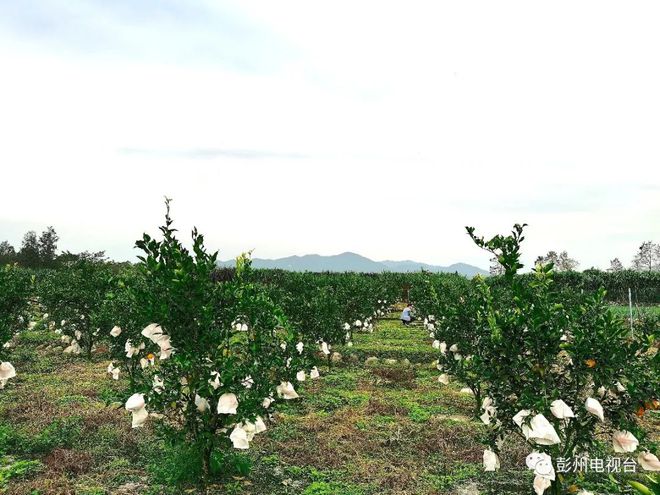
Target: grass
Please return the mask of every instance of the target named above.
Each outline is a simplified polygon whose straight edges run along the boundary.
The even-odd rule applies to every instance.
[[[428,334],[421,326],[404,326],[397,320],[384,320],[379,324],[378,329],[372,333],[356,334],[353,343],[352,347],[345,346],[336,348],[347,360],[354,363],[363,362],[370,357],[377,357],[382,360],[389,359],[402,360],[406,359],[412,363],[429,363],[436,358],[436,353],[430,345]]]
[[[633,306],[633,319],[637,318],[641,315],[654,315],[660,317],[660,306]],[[630,319],[630,311],[629,306],[625,305],[613,305],[609,307],[616,315],[626,319]]]
[[[406,494],[429,495],[460,493],[527,494],[530,490],[530,475],[524,468],[525,446],[507,439],[502,457],[503,472],[484,474],[481,466],[483,425],[470,417],[474,398],[460,393],[461,384],[439,385],[428,335],[418,327],[402,327],[398,321],[381,321],[373,334],[355,334],[354,347],[341,349],[345,361],[329,370],[322,368],[322,379],[301,384],[302,400],[281,404],[267,432],[257,437],[248,452],[231,451],[226,465],[231,467],[221,481],[201,492],[188,482],[195,469],[194,454],[181,447],[166,445],[157,439],[150,427],[132,431],[128,412],[114,404],[130,395],[125,381],[111,381],[105,371],[107,360],[99,355],[91,361],[63,355],[56,335],[26,331],[12,358],[19,374],[0,394],[0,493],[17,494],[145,494],[149,495],[191,493],[251,495],[402,495]],[[656,434],[660,431],[660,416],[649,419]],[[378,361],[366,367],[361,359],[376,356]],[[385,359],[398,359],[394,365]]]

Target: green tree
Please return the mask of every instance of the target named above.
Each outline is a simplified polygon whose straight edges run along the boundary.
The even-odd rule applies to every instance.
[[[105,323],[104,305],[109,293],[113,291],[115,284],[109,264],[80,259],[55,270],[41,270],[38,277],[37,290],[40,300],[52,320],[61,324],[63,334],[69,346],[65,352],[75,354],[84,352],[89,358],[99,337],[101,325]]]
[[[16,253],[14,247],[7,241],[3,241],[0,245],[0,266],[12,263],[16,261]]]
[[[31,278],[27,271],[16,266],[9,265],[0,267],[0,374],[0,389],[4,388],[8,380],[15,376],[16,371],[10,363],[5,361],[9,356],[12,345],[10,341],[16,332],[25,327],[27,316],[29,298],[31,294]]]
[[[142,321],[138,328],[124,328],[115,332],[113,345],[124,346],[128,359],[143,360],[144,366],[134,381],[136,390],[125,406],[133,415],[133,426],[138,427],[148,419],[147,409],[165,416],[164,428],[158,429],[173,441],[182,441],[192,448],[204,478],[223,471],[222,461],[233,443],[234,448],[247,449],[253,436],[266,428],[262,417],[267,417],[274,396],[285,400],[299,397],[292,386],[298,374],[308,372],[315,345],[300,343],[300,337],[292,328],[282,312],[270,299],[262,288],[252,280],[249,258],[245,255],[238,258],[234,277],[218,283],[212,276],[217,266],[217,253],[207,253],[202,235],[194,229],[192,235],[192,252],[185,248],[175,236],[167,200],[166,224],[160,228],[162,241],[145,234],[135,245],[143,251],[138,268],[144,276],[144,284],[135,291],[136,306],[141,311]]]
[[[18,261],[22,266],[31,268],[38,267],[40,263],[39,242],[35,231],[29,231],[24,235],[21,248],[18,254]]]
[[[41,233],[38,242],[38,246],[40,263],[42,267],[53,267],[56,259],[57,243],[59,238],[55,230],[51,225],[46,230]]]
[[[498,454],[504,435],[514,434],[525,440],[533,453],[527,458],[527,466],[535,470],[537,494],[549,489],[556,495],[562,493],[562,485],[572,478],[568,475],[555,477],[555,466],[559,458],[573,458],[576,453],[593,451],[599,439],[605,440],[616,448],[620,437],[636,445],[629,451],[654,449],[654,445],[647,437],[637,416],[654,407],[660,392],[657,370],[660,365],[660,355],[655,352],[653,339],[640,332],[631,335],[624,322],[612,314],[604,300],[605,290],[590,293],[557,289],[554,282],[555,275],[551,264],[538,264],[529,278],[518,275],[523,226],[516,225],[511,236],[497,236],[488,241],[476,236],[472,227],[467,231],[478,246],[496,255],[505,267],[505,275],[500,286],[490,286],[477,278],[480,291],[477,296],[475,332],[480,333],[482,360],[488,364],[479,370],[488,395],[482,405],[484,423],[488,424],[488,449],[484,454],[484,466],[491,471],[499,468]]]

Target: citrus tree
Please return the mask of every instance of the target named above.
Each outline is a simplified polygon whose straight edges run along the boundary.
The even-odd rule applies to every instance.
[[[116,381],[120,376],[120,372],[124,372],[133,387],[141,370],[149,366],[153,366],[155,361],[155,355],[145,352],[145,346],[140,344],[142,338],[141,333],[144,318],[143,313],[137,301],[137,295],[146,290],[146,280],[141,270],[131,266],[121,270],[113,276],[111,289],[105,294],[99,313],[99,322],[101,330],[101,337],[109,343],[111,361],[106,369]]]
[[[337,273],[288,272],[283,270],[260,270],[255,273],[255,280],[262,284],[270,296],[282,309],[293,326],[301,331],[304,337],[318,344],[330,363],[332,354],[329,350],[336,344],[351,344],[354,331],[373,331],[373,318],[385,315],[387,308],[387,298],[392,292],[391,288],[396,282],[389,277],[379,276],[373,274]]]
[[[486,332],[484,322],[479,320],[477,290],[476,284],[461,276],[444,274],[439,275],[424,272],[421,279],[411,288],[411,296],[415,306],[424,317],[423,324],[429,335],[432,345],[438,352],[437,368],[441,372],[437,380],[445,386],[452,380],[457,380],[466,386],[475,398],[475,416],[481,415],[483,368],[490,356],[483,352],[483,343]]]
[[[656,407],[660,389],[658,381],[659,357],[652,338],[632,336],[627,327],[609,311],[604,301],[604,290],[593,294],[575,294],[572,299],[554,288],[552,265],[536,265],[530,281],[517,276],[520,267],[520,245],[523,240],[523,225],[516,225],[510,236],[496,236],[489,240],[476,236],[472,227],[467,231],[477,245],[496,255],[505,272],[502,289],[492,289],[483,281],[479,282],[478,320],[486,325],[489,335],[482,342],[484,363],[482,378],[487,394],[482,404],[485,421],[489,426],[488,448],[484,453],[485,470],[499,469],[499,448],[505,435],[514,434],[524,439],[532,450],[526,464],[535,472],[534,489],[540,495],[549,490],[554,494],[562,493],[562,485],[570,483],[572,474],[561,474],[558,469],[559,460],[572,458],[577,454],[593,452],[596,445],[605,440],[618,453],[638,453],[640,466],[651,469],[657,465],[657,458],[638,420],[648,407]]]
[[[168,199],[165,225],[160,228],[162,241],[146,235],[135,244],[143,251],[139,268],[143,273],[145,285],[135,291],[135,299],[142,316],[140,339],[131,342],[131,347],[149,358],[149,365],[141,369],[125,408],[132,413],[134,428],[143,425],[151,412],[162,418],[160,432],[170,438],[185,442],[198,453],[205,479],[218,471],[223,454],[230,448],[247,449],[255,434],[265,430],[268,414],[278,401],[299,398],[294,384],[304,379],[318,377],[318,371],[311,366],[310,355],[315,351],[299,339],[300,335],[293,329],[280,309],[270,300],[262,286],[252,281],[249,256],[238,257],[235,275],[219,282],[213,278],[218,254],[206,251],[202,234],[193,229],[191,252],[178,240],[170,216]]]
[[[465,385],[474,397],[474,414],[479,417],[481,410],[483,385],[483,377],[492,357],[488,348],[488,337],[487,322],[480,318],[479,307],[479,300],[477,296],[477,282],[459,285],[453,292],[445,292],[443,304],[434,311],[433,320],[427,318],[426,324],[430,337],[434,339],[432,345],[438,352],[438,369],[441,373],[437,380],[443,384],[449,383],[450,377]]]
[[[27,271],[11,265],[0,266],[0,389],[4,388],[8,381],[17,375],[14,366],[8,361],[10,349],[13,345],[10,341],[16,332],[26,324],[29,300],[31,293],[31,278]]]
[[[47,312],[50,319],[61,326],[62,339],[68,345],[63,352],[73,354],[84,354],[89,357],[100,337],[100,328],[104,322],[103,305],[107,295],[112,292],[114,285],[111,267],[102,261],[81,258],[65,264],[58,269],[46,270],[40,273],[37,279],[37,292],[41,304]]]

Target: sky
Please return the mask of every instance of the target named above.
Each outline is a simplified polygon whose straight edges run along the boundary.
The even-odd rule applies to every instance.
[[[464,230],[468,224],[487,237],[509,231],[514,223],[528,223],[523,260],[529,266],[539,254],[566,249],[582,268],[607,267],[614,256],[628,265],[642,241],[660,242],[660,32],[657,28],[660,6],[657,1],[406,1],[276,1],[0,0],[0,238],[18,246],[25,231],[56,227],[63,250],[103,250],[115,260],[135,259],[134,241],[145,232],[155,235],[164,215],[163,196],[172,197],[172,215],[184,239],[196,225],[223,260],[253,248],[255,257],[269,258],[308,253],[335,254],[351,250],[374,259],[408,259],[437,264],[464,262],[487,268],[490,256],[474,246]]]

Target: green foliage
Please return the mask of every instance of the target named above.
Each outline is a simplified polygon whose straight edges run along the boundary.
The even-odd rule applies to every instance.
[[[289,272],[282,270],[259,270],[254,272],[254,279],[263,285],[273,300],[280,306],[292,325],[300,330],[311,340],[322,341],[332,345],[341,344],[352,340],[352,331],[371,329],[370,324],[372,317],[383,315],[387,308],[387,301],[394,302],[400,291],[402,278],[397,274],[319,273],[307,273]],[[359,326],[353,325],[357,321],[361,322]]]
[[[271,404],[263,401],[276,395],[276,388],[295,381],[296,373],[311,369],[313,346],[292,328],[280,308],[275,305],[260,285],[253,282],[249,258],[245,255],[238,258],[236,273],[230,280],[218,282],[213,279],[218,254],[206,252],[203,236],[193,229],[191,253],[176,237],[167,203],[166,224],[160,228],[162,241],[146,235],[135,244],[144,252],[139,268],[144,278],[144,284],[131,289],[138,310],[137,328],[145,328],[137,337],[134,329],[120,334],[112,344],[128,350],[128,361],[146,359],[134,381],[135,399],[144,397],[148,411],[165,415],[169,420],[158,430],[171,440],[175,439],[190,446],[198,454],[189,458],[196,462],[201,461],[201,471],[206,477],[214,474],[213,464],[218,455],[228,460],[229,434],[238,435],[243,441],[233,441],[235,447],[246,448],[255,428],[268,413]],[[233,412],[217,411],[220,398],[239,403]],[[302,351],[295,346],[303,344]]]
[[[57,244],[59,237],[53,227],[49,226],[46,230],[41,233],[38,243],[39,258],[40,266],[48,268],[54,266],[56,262],[56,258]]]
[[[430,419],[431,415],[429,411],[425,409],[415,405],[409,411],[408,415],[410,419],[414,422],[419,423],[426,423]]]
[[[365,492],[357,487],[347,485],[342,483],[322,481],[314,481],[303,491],[303,495],[361,495]]]
[[[43,466],[41,462],[32,460],[31,461],[23,460],[16,460],[5,457],[0,460],[0,488],[6,487],[9,481],[12,479],[26,478],[34,474],[43,469]]]
[[[17,255],[17,259],[16,260],[22,267],[33,268],[40,266],[40,261],[39,244],[36,232],[34,231],[29,231],[24,235],[21,248]]]
[[[119,270],[114,274],[112,290],[106,293],[100,311],[102,318],[101,336],[110,340],[111,344],[110,348],[113,365],[121,363],[122,368],[126,373],[129,379],[131,387],[135,386],[137,378],[145,366],[146,353],[137,354],[129,358],[127,354],[128,350],[126,345],[127,341],[138,342],[142,339],[140,332],[144,326],[144,316],[141,308],[138,303],[137,298],[139,294],[143,294],[147,290],[146,279],[143,271],[131,267]],[[121,328],[121,335],[114,337],[109,333],[116,327]]]
[[[4,361],[8,354],[8,349],[3,345],[10,340],[16,331],[26,326],[26,321],[28,317],[28,307],[32,284],[30,276],[28,272],[15,266],[6,265],[8,266],[0,266],[0,361]]]
[[[336,494],[336,487],[328,483],[324,482],[313,482],[307,487],[303,493],[303,495],[332,495]]]
[[[426,316],[423,323],[429,333],[429,337],[434,339],[433,347],[437,349],[438,368],[442,373],[451,375],[473,391],[475,399],[475,413],[478,417],[481,402],[481,392],[483,385],[484,368],[489,365],[490,356],[485,354],[483,333],[476,330],[480,323],[478,319],[479,300],[477,296],[480,278],[469,281],[462,278],[446,279],[434,282],[427,274],[425,282],[426,293],[430,293],[420,306]]]
[[[644,483],[636,481],[630,481],[629,483],[632,488],[638,493],[642,495],[660,495],[660,476],[648,476]]]
[[[237,451],[226,451],[216,450],[211,453],[210,462],[208,468],[210,473],[204,473],[205,459],[204,460],[205,450],[197,445],[171,438],[163,444],[158,452],[151,452],[148,468],[156,483],[172,486],[196,485],[207,474],[215,476],[222,476],[228,478],[232,476],[247,476],[251,470],[252,462],[250,458]]]
[[[296,373],[317,364],[320,341],[331,344],[347,358],[363,360],[370,355],[428,363],[437,357],[440,369],[475,392],[475,407],[481,413],[482,398],[487,395],[495,410],[485,440],[496,453],[502,436],[522,434],[510,418],[521,409],[529,409],[530,417],[543,412],[561,437],[560,445],[528,445],[556,457],[610,446],[613,430],[629,430],[639,438],[642,448],[657,449],[641,429],[634,413],[654,408],[653,399],[658,398],[658,316],[642,315],[635,320],[634,332],[608,309],[605,301],[620,297],[630,284],[641,299],[657,300],[657,275],[652,272],[557,274],[551,265],[539,266],[530,274],[519,275],[523,226],[517,224],[511,234],[486,240],[469,231],[476,244],[493,253],[505,272],[501,277],[469,280],[456,275],[421,273],[401,274],[293,273],[276,270],[252,270],[248,256],[239,257],[236,270],[216,270],[217,253],[208,253],[202,235],[193,230],[191,250],[176,238],[169,213],[157,239],[146,234],[136,245],[144,252],[137,266],[113,266],[92,255],[60,257],[61,267],[36,271],[36,302],[50,315],[15,341],[32,346],[47,344],[55,335],[41,330],[51,321],[65,320],[61,330],[87,352],[106,339],[113,359],[130,378],[130,390],[145,397],[147,411],[161,415],[150,420],[167,447],[157,449],[149,467],[156,481],[172,486],[189,485],[214,475],[246,476],[251,468],[250,458],[233,449],[228,436],[238,428],[247,430],[261,418],[267,422],[272,407],[264,407],[264,399],[274,397],[279,408],[278,385],[296,382]],[[422,429],[436,414],[454,410],[453,404],[437,405],[441,392],[426,391],[423,404],[411,399],[422,380],[407,368],[387,368],[380,365],[358,377],[339,368],[305,405],[322,420],[341,408],[365,408],[370,395],[359,388],[369,376],[391,403],[375,423],[360,418],[355,424],[363,433],[394,420]],[[56,448],[71,448],[81,437],[80,417],[60,419],[37,432],[5,424],[0,425],[0,453],[45,454]],[[0,297],[0,328],[10,335],[26,323],[31,284],[29,272],[15,267],[0,268]],[[353,339],[355,331],[369,332],[373,319],[384,315],[401,296],[413,299],[417,313],[426,317],[424,325],[402,328],[398,325]],[[307,487],[306,493],[358,493],[351,487],[323,477]],[[306,430],[298,423],[284,419],[270,438],[277,441],[298,439]],[[439,490],[476,475],[477,465],[469,464],[436,480]],[[579,417],[566,425],[549,414],[550,403],[561,397]],[[123,382],[111,382],[97,394],[107,402],[124,402]],[[597,397],[605,408],[606,424],[585,412],[584,399]],[[225,394],[234,394],[238,402],[237,414],[217,414],[218,400]],[[55,405],[81,407],[87,399],[73,394],[54,400]],[[448,394],[460,403],[456,409],[463,414],[470,397],[453,393]],[[283,419],[306,408],[290,402]],[[99,429],[108,443],[121,441],[121,436]],[[144,335],[144,328],[157,324],[158,335]],[[442,351],[429,346],[434,339],[447,345]],[[115,324],[123,329],[117,338],[108,334]],[[27,359],[31,349],[20,349],[26,363],[38,365]],[[199,408],[198,399],[208,400],[209,409]],[[393,389],[407,388],[398,398]],[[600,290],[600,286],[610,286],[610,295]],[[419,371],[427,381],[432,371]]]
[[[447,490],[462,482],[470,479],[477,478],[481,475],[481,467],[478,465],[461,463],[452,465],[441,473],[436,475],[432,475],[431,479],[435,487],[439,490]]]
[[[80,495],[104,495],[108,492],[103,488],[101,487],[97,487],[91,486],[93,487],[85,486],[78,486],[77,489],[77,494]]]
[[[151,458],[148,469],[156,483],[173,486],[187,485],[197,483],[203,476],[202,468],[203,464],[203,453],[193,445],[180,442],[165,446],[162,451],[157,453],[158,455]]]
[[[28,431],[6,423],[0,423],[0,455],[12,453],[31,455],[39,455],[46,454],[57,448],[70,448],[81,438],[82,422],[80,417],[73,416],[54,420],[44,428],[34,433]]]
[[[55,266],[57,262],[57,243],[59,238],[54,228],[49,226],[38,237],[36,231],[29,231],[24,235],[21,248],[18,252],[6,241],[0,243],[0,265],[11,263],[19,263],[22,267],[29,268],[51,268]]]
[[[13,427],[10,424],[0,423],[0,456],[7,454],[12,446],[15,442],[16,434]]]
[[[466,230],[476,245],[490,252],[496,256],[498,261],[505,271],[504,275],[505,279],[509,280],[514,277],[523,266],[520,262],[520,244],[524,239],[523,233],[524,227],[528,224],[515,224],[510,236],[497,235],[486,242],[483,237],[475,236],[475,227],[467,227]]]
[[[660,311],[656,312],[642,312],[638,313],[637,317],[634,321],[633,326],[633,332],[638,334],[638,338],[648,338],[652,339],[656,342],[660,342]]]
[[[107,324],[104,318],[103,305],[108,294],[112,292],[114,285],[110,264],[80,259],[57,270],[45,270],[39,273],[37,280],[37,294],[50,319],[60,325],[70,352],[76,354],[84,351],[89,357],[99,337],[101,327]]]
[[[600,436],[610,438],[614,431],[622,430],[633,432],[643,445],[645,437],[635,415],[640,406],[660,396],[660,388],[656,370],[660,368],[659,356],[655,350],[653,338],[638,335],[633,337],[625,325],[609,311],[604,299],[604,291],[588,294],[560,292],[555,288],[552,264],[536,266],[530,279],[516,277],[517,271],[522,265],[519,260],[523,226],[516,225],[511,236],[496,236],[488,241],[474,236],[474,229],[467,229],[477,245],[497,255],[505,270],[502,285],[493,287],[478,279],[475,333],[479,344],[480,378],[486,389],[491,404],[484,404],[486,423],[490,424],[489,447],[497,453],[499,442],[507,433],[522,435],[533,417],[544,414],[559,441],[537,441],[528,434],[524,435],[531,449],[547,453],[554,459],[560,457],[569,458],[578,452],[589,452]],[[576,415],[568,422],[550,413],[553,401],[562,399]],[[606,422],[601,423],[595,414],[587,412],[585,404],[587,398],[602,405]],[[520,427],[511,420],[519,411],[529,411]]]
[[[0,266],[13,263],[16,261],[16,255],[15,248],[7,241],[2,241],[0,244]]]
[[[70,448],[81,438],[82,421],[80,417],[69,417],[53,420],[50,424],[33,436],[21,432],[18,438],[20,441],[13,447],[19,452],[23,452],[27,454],[43,454],[48,453],[57,448]]]
[[[356,339],[351,347],[345,346],[339,350],[347,361],[354,357],[362,364],[367,358],[374,356],[383,359],[393,359],[400,361],[407,359],[411,362],[418,363],[430,363],[435,357],[435,351],[427,344],[427,332],[416,326],[404,327],[397,321],[385,325],[381,324],[377,332],[361,334],[359,339]]]
[[[606,291],[606,301],[628,305],[628,289],[631,289],[633,304],[660,304],[660,271],[644,271],[626,270],[610,272],[593,269],[589,269],[581,272],[570,271],[555,273],[553,278],[556,290],[583,291],[592,293],[603,287]],[[501,276],[489,277],[487,281],[489,285],[502,287],[507,285]],[[533,274],[517,274],[523,279],[529,281],[533,278]]]

